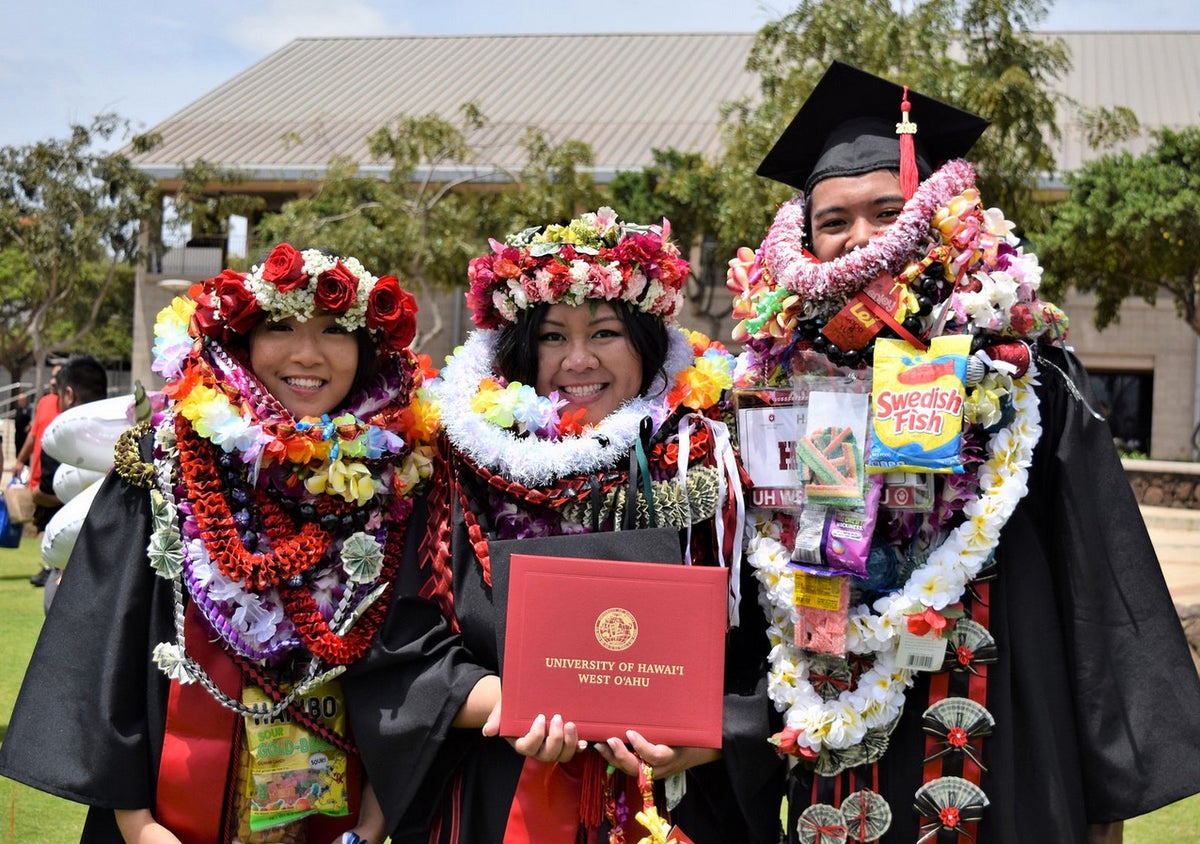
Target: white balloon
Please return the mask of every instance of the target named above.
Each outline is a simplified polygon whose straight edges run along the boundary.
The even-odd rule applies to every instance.
[[[61,507],[50,519],[45,529],[41,542],[41,555],[45,564],[57,568],[65,567],[91,505],[102,484],[98,482],[92,484]]]
[[[55,496],[64,503],[68,502],[89,486],[100,480],[104,477],[104,472],[86,469],[66,463],[61,463],[56,470],[53,479],[53,488]]]
[[[119,436],[131,426],[127,413],[133,401],[132,395],[125,395],[74,406],[64,411],[48,424],[42,436],[42,450],[63,463],[99,472],[106,472],[113,465],[113,449]]]

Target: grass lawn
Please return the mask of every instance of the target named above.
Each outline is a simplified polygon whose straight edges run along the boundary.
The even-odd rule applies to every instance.
[[[26,537],[18,549],[0,548],[0,716],[0,737],[7,729],[9,716],[43,619],[42,598],[43,590],[30,585],[27,578],[40,568],[39,539]],[[0,812],[4,813],[0,827],[0,842],[44,842],[48,844],[74,844],[78,842],[85,812],[84,807],[29,788],[12,780],[0,778]]]
[[[42,591],[28,584],[28,578],[40,566],[38,540],[26,537],[19,549],[0,548],[0,718],[0,739],[7,728],[8,720],[43,618]],[[83,807],[26,787],[8,779],[0,778],[0,842],[37,842],[41,844],[76,844],[85,814]],[[1200,799],[1199,795],[1126,823],[1125,844],[1174,844],[1187,841],[1200,841]]]

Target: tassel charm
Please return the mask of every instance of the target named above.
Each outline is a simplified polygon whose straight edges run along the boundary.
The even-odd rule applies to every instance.
[[[908,87],[904,85],[901,107],[901,122],[896,125],[896,132],[899,136],[900,152],[900,184],[901,190],[906,200],[912,198],[916,191],[919,183],[919,176],[916,160],[914,141],[913,137],[917,131],[917,124],[909,121],[909,112],[912,106],[908,100]]]

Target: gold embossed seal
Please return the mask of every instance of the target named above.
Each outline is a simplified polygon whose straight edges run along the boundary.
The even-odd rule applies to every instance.
[[[638,625],[635,616],[625,608],[613,607],[602,611],[597,617],[595,624],[595,636],[600,645],[611,651],[622,651],[633,645],[638,635]]]

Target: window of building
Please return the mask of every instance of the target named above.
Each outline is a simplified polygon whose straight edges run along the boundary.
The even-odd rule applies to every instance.
[[[1153,372],[1089,370],[1092,389],[1097,402],[1097,410],[1107,418],[1118,448],[1123,453],[1138,453],[1149,456],[1151,447],[1152,401],[1153,395]]]

